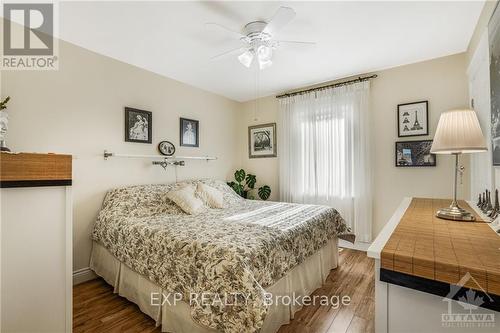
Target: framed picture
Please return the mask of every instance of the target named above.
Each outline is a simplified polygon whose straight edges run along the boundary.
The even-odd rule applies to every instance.
[[[249,158],[277,157],[276,128],[276,123],[270,123],[261,125],[251,126],[248,129],[249,153]]]
[[[197,120],[188,119],[184,118],[180,118],[180,146],[193,147],[199,147],[199,121]]]
[[[160,153],[161,154],[167,156],[173,156],[175,153],[175,147],[172,142],[166,141],[161,141],[158,145],[158,149]]]
[[[497,6],[490,20],[488,27],[489,34],[490,66],[490,78],[491,112],[491,119],[492,155],[493,165],[496,166],[500,166],[500,5],[497,4]]]
[[[428,135],[428,101],[423,101],[419,102],[409,103],[403,104],[399,104],[397,108],[398,132],[398,137],[421,136]]]
[[[423,140],[419,141],[401,141],[395,143],[395,167],[432,167],[436,166],[436,155],[430,152],[433,140]]]
[[[129,142],[146,143],[152,143],[152,112],[136,109],[128,107],[125,107],[125,141]]]

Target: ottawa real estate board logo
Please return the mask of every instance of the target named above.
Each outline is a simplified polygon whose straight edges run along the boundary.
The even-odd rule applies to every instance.
[[[480,332],[482,328],[495,328],[495,311],[487,310],[481,307],[486,302],[491,303],[495,302],[491,297],[468,271],[456,285],[450,284],[450,291],[443,300],[448,303],[448,311],[442,314],[442,326],[450,328],[463,328],[472,329],[471,332]],[[466,284],[473,288],[465,287]],[[457,303],[460,307],[455,306]],[[458,301],[451,301],[455,299]]]
[[[3,26],[3,38],[0,69],[5,70],[58,70],[57,43],[54,34],[55,27],[54,22],[54,3],[3,3],[3,18],[2,22]]]

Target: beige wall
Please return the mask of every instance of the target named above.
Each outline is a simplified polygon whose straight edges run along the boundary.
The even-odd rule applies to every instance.
[[[466,65],[465,53],[423,62],[394,68],[378,72],[378,78],[373,80],[371,92],[372,99],[373,143],[374,197],[374,210],[373,233],[375,237],[395,210],[402,198],[406,196],[435,197],[450,197],[452,191],[453,173],[453,159],[449,156],[438,156],[437,167],[431,168],[395,168],[394,163],[394,143],[398,140],[397,133],[396,112],[397,104],[425,100],[429,100],[430,135],[425,137],[411,137],[406,140],[432,139],[440,113],[456,107],[466,107],[468,103],[467,82],[465,71]],[[274,97],[259,99],[257,111],[255,113],[255,101],[243,103],[243,120],[240,124],[239,138],[241,163],[243,167],[256,174],[258,178],[267,181],[275,191],[272,199],[278,199],[278,170],[280,141],[278,144],[278,158],[268,159],[249,159],[248,155],[246,127],[250,125],[277,121],[278,104]],[[469,191],[469,177],[466,173],[459,191],[467,197]],[[468,159],[464,158],[464,165],[468,167]]]
[[[440,113],[455,108],[468,107],[468,99],[465,54],[459,54],[386,70],[379,73],[379,77],[373,81],[372,91],[372,101],[374,144],[373,156],[374,160],[374,215],[373,234],[377,235],[390,217],[404,196],[411,196],[445,198],[451,196],[452,192],[454,160],[451,156],[444,155],[438,156],[436,168],[395,168],[394,163],[394,142],[398,140],[397,134],[396,111],[397,104],[423,100],[429,100],[429,116],[430,136],[405,138],[409,140],[432,139],[435,132]],[[464,177],[459,194],[462,198],[469,199],[469,176],[467,172]],[[463,162],[468,171],[468,158],[464,157]]]
[[[218,157],[218,161],[187,161],[185,167],[178,168],[178,178],[212,177],[222,179],[228,178],[236,166],[235,157],[238,148],[232,139],[236,136],[235,125],[239,103],[221,97],[89,51],[64,42],[60,42],[60,66],[58,71],[43,72],[25,71],[2,72],[1,81],[1,97],[12,96],[9,104],[10,126],[7,141],[9,147],[14,151],[59,152],[71,153],[75,156],[73,169],[74,185],[74,270],[88,266],[91,243],[90,238],[91,229],[107,189],[130,184],[161,183],[175,181],[175,172],[171,166],[166,172],[159,166],[152,166],[148,160],[121,159],[117,158],[104,161],[102,154],[105,148],[115,152],[133,154],[156,154],[156,146],[160,140],[171,140],[176,146],[179,155],[213,155]],[[128,143],[124,142],[124,106],[153,111],[153,144]],[[200,120],[200,148],[179,147],[179,120],[181,116]]]
[[[256,101],[250,101],[242,104],[241,113],[238,125],[238,146],[240,147],[239,156],[241,163],[241,167],[257,176],[258,186],[266,184],[271,187],[271,195],[269,200],[277,201],[279,198],[279,185],[278,180],[279,170],[279,156],[280,142],[277,146],[278,157],[268,158],[249,158],[248,143],[248,126],[269,123],[276,123],[278,116],[278,107],[276,98],[273,95],[268,97],[259,99]]]
[[[248,159],[247,126],[277,121],[277,101],[273,96],[241,104],[72,45],[61,41],[60,46],[60,67],[57,72],[1,72],[1,97],[11,95],[8,145],[15,151],[59,152],[74,154],[74,270],[87,267],[90,253],[90,232],[106,191],[111,188],[124,185],[169,182],[176,181],[173,167],[165,171],[145,160],[115,159],[104,161],[102,157],[103,150],[134,154],[156,154],[156,144],[162,140],[173,141],[181,155],[216,155],[219,159],[213,162],[192,161],[177,170],[178,180],[198,177],[231,178],[235,168],[241,167],[257,175],[258,185],[268,184],[272,188],[271,201],[279,198],[279,156],[280,142],[278,142],[278,158]],[[445,156],[439,157],[437,168],[402,169],[394,167],[394,143],[397,139],[396,126],[396,104],[429,99],[431,139],[440,113],[451,108],[467,106],[466,55],[462,54],[404,66],[379,72],[379,77],[373,81],[372,90],[374,178],[374,236],[378,233],[402,198],[409,195],[439,197],[450,196],[452,181],[452,158]],[[153,111],[153,144],[124,143],[124,105]],[[200,148],[179,148],[179,120],[181,116],[200,120]],[[468,193],[469,179],[467,174],[460,192]]]

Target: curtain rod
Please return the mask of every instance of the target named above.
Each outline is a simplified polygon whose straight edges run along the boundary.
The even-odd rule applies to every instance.
[[[364,77],[360,77],[346,81],[327,85],[314,88],[307,89],[299,91],[277,95],[276,98],[283,98],[297,95],[320,90],[342,86],[365,81],[378,77],[379,76],[375,74],[368,76]]]

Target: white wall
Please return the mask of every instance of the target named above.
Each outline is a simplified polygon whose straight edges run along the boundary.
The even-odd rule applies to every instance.
[[[488,146],[491,148],[491,132],[491,112],[490,89],[489,57],[488,24],[495,9],[498,4],[498,0],[487,1],[484,6],[476,27],[468,47],[467,54],[467,62],[469,81],[469,95],[474,98],[476,111],[486,137]],[[470,180],[474,182],[471,186],[471,195],[476,195],[487,187],[492,191],[496,188],[500,187],[500,168],[492,166],[492,154],[490,150],[486,156],[473,156],[471,165],[473,174]]]
[[[237,146],[232,138],[236,137],[235,123],[240,104],[227,99],[129,65],[64,42],[60,42],[59,71],[20,71],[2,72],[1,83],[1,97],[12,96],[9,104],[10,124],[7,144],[14,151],[41,152],[61,152],[73,154],[74,204],[74,270],[88,267],[91,243],[90,233],[104,196],[107,190],[122,185],[170,182],[175,181],[174,169],[170,168],[165,172],[160,166],[152,166],[148,160],[114,159],[104,161],[102,154],[105,149],[116,152],[134,154],[156,154],[156,146],[160,140],[168,140],[176,144],[178,155],[213,155],[218,157],[218,161],[188,161],[186,166],[178,169],[178,178],[212,177],[222,179],[229,178],[236,166]],[[153,111],[153,144],[124,143],[124,106]],[[200,120],[200,148],[179,147],[179,120],[180,116]]]
[[[484,4],[483,8],[468,46],[467,53],[466,52],[467,63],[470,63],[484,33],[487,29],[490,18],[499,1],[500,0],[487,0]]]
[[[468,103],[465,54],[459,54],[418,63],[402,66],[377,72],[378,78],[372,80],[371,95],[372,99],[373,125],[372,131],[374,139],[373,145],[374,207],[373,235],[376,236],[392,214],[403,197],[408,196],[433,197],[450,197],[452,193],[453,175],[453,159],[448,156],[438,156],[437,167],[425,168],[396,168],[394,160],[394,143],[398,141],[396,115],[397,104],[425,100],[429,100],[429,115],[430,135],[425,137],[412,137],[405,140],[432,139],[440,113],[454,108],[467,107]],[[257,113],[255,109],[255,100],[243,104],[243,120],[240,124],[239,138],[241,166],[256,174],[258,179],[267,182],[274,191],[272,199],[278,199],[278,171],[280,142],[278,142],[278,158],[266,159],[248,159],[247,126],[269,122],[276,122],[278,118],[278,102],[273,96],[258,100]],[[469,176],[466,172],[459,192],[462,198],[469,198]],[[463,164],[468,167],[468,158],[464,157]]]
[[[495,188],[494,183],[495,174],[494,172],[491,146],[491,111],[490,88],[490,75],[488,34],[485,30],[475,53],[469,64],[467,72],[469,83],[469,94],[471,101],[474,100],[473,105],[485,137],[486,143],[488,148],[488,152],[479,154],[472,154],[470,158],[471,164],[471,185],[470,189],[472,198],[476,198],[478,194],[487,189],[493,190]]]

